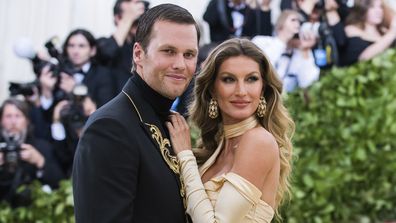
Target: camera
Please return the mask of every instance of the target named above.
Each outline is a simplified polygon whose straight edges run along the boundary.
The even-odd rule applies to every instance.
[[[0,151],[4,154],[3,158],[4,160],[4,164],[3,164],[6,170],[10,173],[14,173],[16,170],[18,166],[19,156],[19,151],[21,150],[20,146],[21,146],[20,142],[13,137],[11,137],[5,142],[0,142]]]
[[[58,50],[55,45],[56,45],[57,39],[56,37],[53,37],[44,44],[46,48],[48,53],[51,57],[51,59],[47,60],[43,60],[37,57],[37,56],[33,59],[32,60],[33,65],[33,69],[37,76],[39,76],[42,70],[45,66],[49,66],[50,70],[53,74],[53,76],[58,77],[59,77],[60,73],[63,72],[71,75],[71,74],[75,73],[75,70],[70,62],[62,57],[62,55]]]
[[[150,4],[150,2],[148,1],[141,1],[144,5],[144,12],[148,11]]]
[[[71,97],[70,102],[65,108],[60,111],[60,117],[61,121],[66,127],[70,127],[71,129],[76,130],[80,129],[85,123],[88,117],[88,116],[85,115],[84,110],[83,103],[88,94],[88,89],[86,85],[80,84],[81,85],[76,85],[73,90]]]
[[[49,66],[49,70],[52,71],[53,76],[57,78],[59,84],[59,77],[61,72],[63,72],[71,75],[76,72],[71,63],[67,60],[63,58],[61,54],[56,47],[57,38],[53,37],[47,41],[44,45],[46,47],[48,54],[52,57],[47,60],[40,59],[37,54],[33,49],[32,42],[28,39],[19,39],[14,46],[14,51],[19,57],[31,60],[33,68],[33,70],[36,75],[36,79],[38,79],[44,67]],[[34,94],[34,88],[39,86],[39,82],[37,80],[27,83],[22,83],[10,82],[9,89],[10,93],[12,96],[20,94],[25,96],[29,96]],[[65,96],[62,93],[60,97],[61,99]]]
[[[32,90],[36,87],[38,87],[38,82],[36,81],[32,81],[34,82],[23,83],[9,82],[9,91],[11,96],[19,95],[30,96],[34,94],[34,90]]]

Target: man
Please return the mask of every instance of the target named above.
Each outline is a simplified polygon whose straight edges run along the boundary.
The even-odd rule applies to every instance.
[[[271,35],[272,31],[270,1],[268,0],[263,0],[260,4],[253,8],[243,0],[211,0],[208,5],[202,18],[209,24],[211,42],[218,44],[232,37],[252,37],[256,35]]]
[[[73,182],[76,222],[80,223],[99,222],[142,222],[146,223],[167,222],[177,223],[186,221],[183,203],[184,191],[179,181],[179,167],[171,147],[165,125],[169,115],[169,109],[174,99],[182,94],[191,80],[196,67],[199,35],[199,29],[192,16],[187,10],[172,4],[162,4],[149,10],[141,17],[137,30],[133,53],[133,74],[124,87],[122,92],[111,101],[96,111],[89,119],[77,148],[73,170]]]
[[[131,59],[132,55],[132,48],[134,41],[138,19],[145,10],[145,5],[142,1],[134,0],[116,0],[113,10],[114,20],[116,30],[111,37],[98,39],[98,59],[101,64],[110,67],[113,71],[113,76],[117,93],[121,91],[129,77],[132,63]]]
[[[5,200],[9,202],[13,205],[27,205],[29,202],[29,194],[24,191],[21,193],[16,193],[19,186],[33,182],[35,180],[39,180],[41,183],[50,185],[52,188],[56,188],[63,175],[53,155],[53,147],[45,140],[34,137],[33,130],[29,118],[29,109],[28,104],[23,101],[13,98],[9,98],[4,101],[0,108],[0,200]]]

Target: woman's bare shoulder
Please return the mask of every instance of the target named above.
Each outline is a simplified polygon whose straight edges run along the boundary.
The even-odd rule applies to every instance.
[[[258,127],[248,131],[243,135],[235,152],[234,163],[232,171],[237,173],[252,183],[258,188],[262,188],[267,177],[272,170],[276,170],[275,166],[276,167],[280,165],[279,148],[275,138],[272,134],[262,127]]]
[[[264,155],[268,155],[272,154],[277,155],[279,150],[278,145],[275,138],[269,131],[262,127],[257,127],[248,131],[243,135],[239,144],[239,146],[244,147],[247,152],[251,150],[254,152],[258,153],[262,153]]]
[[[343,29],[345,29],[345,33],[347,37],[362,37],[364,33],[364,31],[355,25],[348,25]]]

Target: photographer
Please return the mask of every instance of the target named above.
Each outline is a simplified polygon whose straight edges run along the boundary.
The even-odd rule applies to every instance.
[[[75,92],[73,101],[68,101],[64,100],[60,102],[55,106],[53,114],[53,121],[51,127],[51,132],[55,149],[55,155],[61,166],[62,170],[66,177],[70,177],[71,175],[73,160],[78,141],[81,135],[83,127],[87,119],[96,109],[96,105],[89,96],[86,95],[86,91],[82,90],[81,92]]]
[[[75,87],[78,85],[85,85],[88,89],[88,94],[97,105],[99,107],[107,102],[114,97],[115,93],[113,81],[110,72],[110,70],[96,63],[95,58],[97,50],[96,41],[92,34],[88,31],[83,29],[76,29],[68,35],[63,45],[63,58],[70,63],[75,72],[72,75],[64,72],[60,72],[60,88],[68,94],[70,95]]]
[[[283,86],[286,92],[293,91],[296,87],[305,88],[311,85],[315,81],[319,79],[320,70],[315,64],[312,49],[316,42],[316,38],[312,31],[300,31],[300,17],[297,11],[289,10],[284,10],[280,15],[275,26],[275,37],[265,36],[255,36],[252,40],[268,57],[276,70],[279,77],[283,82]]]
[[[0,140],[1,144],[0,161],[0,199],[8,201],[15,205],[23,204],[28,200],[28,196],[16,194],[16,190],[20,185],[29,183],[35,180],[39,180],[44,184],[49,184],[53,189],[57,187],[59,180],[63,179],[63,174],[53,156],[53,151],[51,145],[45,141],[34,137],[32,127],[30,124],[28,116],[28,106],[25,102],[11,98],[3,102],[0,108],[1,126],[1,133]]]
[[[344,21],[350,10],[351,2],[350,0],[282,0],[281,7],[286,8],[292,8],[297,10],[303,18],[302,30],[306,30],[309,29],[314,31],[318,39],[317,44],[314,48],[315,63],[322,69],[329,68],[334,65],[340,65],[339,51],[346,45],[346,37],[344,29]]]
[[[202,18],[209,24],[211,42],[220,43],[232,37],[248,37],[250,38],[256,35],[272,35],[272,30],[270,0],[263,0],[258,4],[248,4],[243,0],[211,0],[208,5]]]
[[[63,54],[59,53],[56,48],[52,47],[48,48],[48,52],[55,52],[53,56],[58,62],[54,63],[44,61],[34,64],[37,72],[39,72],[37,76],[39,85],[38,86],[39,91],[34,90],[39,94],[32,97],[25,97],[30,101],[33,106],[32,112],[34,115],[32,121],[36,126],[40,126],[41,132],[45,132],[44,138],[48,140],[52,140],[51,133],[51,126],[54,108],[60,100],[72,100],[73,96],[73,90],[76,86],[83,85],[88,88],[88,94],[97,106],[101,106],[112,98],[115,94],[113,81],[110,75],[110,70],[97,64],[95,60],[96,50],[96,40],[88,30],[78,29],[71,32],[67,37],[63,45]]]
[[[115,88],[118,93],[131,75],[132,59],[132,51],[138,19],[148,8],[149,3],[147,1],[129,0],[116,0],[113,10],[114,22],[116,29],[112,36],[105,38],[105,37],[98,39],[98,47],[99,51],[98,58],[101,64],[109,67],[112,69],[113,79],[115,82]]]

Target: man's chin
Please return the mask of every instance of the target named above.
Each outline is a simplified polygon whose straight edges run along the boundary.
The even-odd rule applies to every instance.
[[[178,97],[182,95],[184,92],[185,91],[174,91],[172,92],[168,92],[167,95],[163,95],[166,97],[172,100],[174,100]]]

